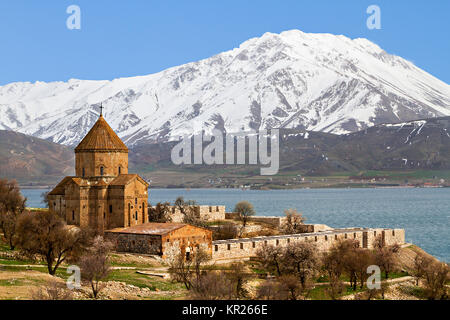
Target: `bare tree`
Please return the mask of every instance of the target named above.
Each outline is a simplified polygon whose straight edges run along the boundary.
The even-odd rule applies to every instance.
[[[65,283],[61,283],[55,280],[49,280],[45,286],[40,287],[36,290],[31,290],[31,298],[34,300],[73,300],[73,295],[71,291],[67,289]]]
[[[226,276],[224,272],[219,272],[211,271],[205,274],[202,274],[200,278],[196,280],[190,292],[190,296],[192,299],[203,300],[225,300],[232,299],[234,291],[230,279]]]
[[[344,284],[336,275],[332,274],[332,275],[329,279],[329,286],[325,291],[329,297],[333,300],[337,300],[342,293],[343,293],[345,289],[345,285]]]
[[[79,267],[80,265],[82,279],[88,282],[92,290],[92,294],[95,300],[97,298],[99,293],[106,285],[106,284],[102,282],[109,274],[111,270],[109,260],[109,255],[113,247],[112,243],[104,240],[102,236],[96,236],[91,247],[89,247],[86,253],[81,258],[79,262]]]
[[[314,243],[307,242],[292,243],[287,246],[283,255],[283,264],[285,269],[291,274],[295,274],[299,279],[303,293],[306,294],[311,288],[310,281],[316,274],[320,268],[320,260],[318,256],[318,250]]]
[[[262,264],[264,268],[270,272],[273,272],[280,276],[282,275],[282,267],[284,251],[281,247],[278,247],[271,245],[264,244],[257,252],[256,254]]]
[[[284,275],[279,277],[278,279],[279,285],[280,283],[279,290],[284,293],[284,297],[285,295],[286,299],[293,300],[297,300],[298,298],[302,293],[302,288],[303,288],[298,278],[294,275],[290,274],[291,275]]]
[[[199,281],[201,277],[201,267],[206,264],[210,257],[202,248],[199,248],[193,252],[192,258],[186,259],[185,255],[178,248],[174,248],[169,252],[167,252],[167,261],[169,265],[169,273],[174,281],[180,282],[184,284],[187,290],[191,290],[194,284],[194,281]]]
[[[217,229],[213,230],[213,240],[222,240],[233,239],[237,237],[238,235],[238,230],[235,224],[228,222],[221,225],[219,225]]]
[[[280,287],[280,283],[278,281],[274,280],[265,280],[257,289],[257,299],[264,300],[282,300],[287,298],[283,295],[286,293],[282,291]]]
[[[425,281],[425,292],[427,299],[432,300],[445,300],[449,299],[447,283],[450,279],[450,269],[448,265],[444,263],[437,261],[432,258],[428,258],[429,260],[425,267],[423,272],[423,276]]]
[[[41,193],[41,198],[42,198],[41,202],[45,205],[46,208],[49,208],[49,200],[48,196],[50,191],[45,191]]]
[[[234,294],[235,299],[241,299],[248,296],[248,292],[245,288],[245,285],[248,280],[248,276],[245,271],[245,265],[241,262],[237,263],[235,263],[231,265],[231,272],[227,273],[227,277],[228,277],[232,286]]]
[[[170,203],[168,202],[159,202],[154,206],[156,207],[149,206],[148,209],[149,221],[152,222],[164,223],[173,221],[172,220],[172,218],[170,214]]]
[[[245,227],[248,221],[251,216],[255,215],[255,211],[253,206],[250,202],[246,201],[242,201],[238,203],[237,203],[234,209],[234,212],[238,213],[239,217],[243,224],[243,227]]]
[[[367,249],[361,248],[355,248],[351,256],[353,260],[352,266],[353,265],[356,272],[357,278],[360,282],[360,288],[362,289],[364,286],[364,284],[368,277],[367,270],[369,266],[374,264],[374,257],[372,252]]]
[[[66,261],[76,261],[86,248],[89,242],[88,232],[74,227],[68,227],[63,220],[54,213],[46,212],[33,213],[23,214],[18,221],[17,226],[17,233],[18,235],[17,244],[21,251],[28,255],[32,256],[36,255],[46,262],[49,274],[54,275],[61,264]]]
[[[306,220],[302,215],[301,213],[298,213],[296,209],[288,209],[284,211],[286,218],[283,224],[281,225],[280,230],[283,234],[295,234],[304,232],[304,221]]]
[[[357,278],[358,265],[355,263],[356,257],[356,250],[359,246],[359,242],[355,240],[351,239],[346,239],[348,240],[340,241],[337,245],[337,251],[340,258],[340,263],[342,263],[342,267],[345,273],[349,276],[350,284],[355,291],[356,289],[358,276]]]
[[[431,264],[431,259],[423,254],[421,253],[417,253],[414,260],[414,266],[412,270],[410,272],[412,273],[416,280],[416,284],[418,287],[420,279],[424,276],[425,270],[427,267],[430,262]]]
[[[375,256],[375,264],[379,266],[381,270],[385,272],[385,279],[389,279],[389,274],[397,269],[398,269],[398,262],[397,255],[400,249],[400,245],[396,244],[389,246],[384,246],[381,235],[376,238],[374,246],[375,250],[374,252]]]
[[[22,196],[18,185],[15,180],[9,181],[5,179],[0,179],[0,229],[2,232],[5,240],[9,245],[11,250],[15,249],[17,237],[16,227],[19,216],[22,215],[25,209],[26,198]]]

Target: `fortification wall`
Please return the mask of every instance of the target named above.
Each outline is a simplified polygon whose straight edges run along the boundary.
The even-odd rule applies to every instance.
[[[403,229],[370,229],[355,228],[351,229],[334,229],[330,231],[297,234],[293,235],[286,235],[238,239],[213,241],[213,259],[217,260],[240,259],[252,257],[256,256],[258,250],[265,245],[281,246],[285,246],[291,243],[296,243],[304,241],[309,241],[315,243],[320,251],[327,250],[340,240],[349,239],[354,239],[358,241],[361,247],[368,248],[373,248],[374,241],[377,235],[384,235],[385,245],[390,245],[395,243],[402,244],[405,242],[405,234]]]
[[[196,212],[197,217],[206,221],[210,221],[225,220],[225,206],[206,206],[200,205],[202,206],[196,205],[198,206],[194,206],[195,214]],[[184,215],[179,208],[174,206],[169,207],[171,219],[173,223],[182,223],[183,221]]]

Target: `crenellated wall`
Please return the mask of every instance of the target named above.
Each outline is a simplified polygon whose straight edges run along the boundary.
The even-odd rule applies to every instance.
[[[304,241],[309,241],[313,242],[317,245],[319,250],[327,250],[340,240],[351,239],[355,239],[359,241],[361,247],[368,248],[373,248],[373,244],[376,237],[381,234],[386,245],[391,245],[395,243],[402,244],[405,242],[405,233],[403,229],[386,229],[378,228],[374,229],[352,228],[350,229],[335,229],[328,231],[290,235],[270,236],[238,239],[213,241],[213,259],[218,260],[224,260],[242,258],[247,258],[256,256],[258,250],[266,244],[276,246],[285,246],[291,243],[296,243]]]
[[[195,205],[194,208],[197,217],[206,221],[212,221],[225,220],[225,206],[213,206],[199,205]],[[183,221],[184,215],[177,206],[169,206],[170,214],[173,223],[182,223]]]

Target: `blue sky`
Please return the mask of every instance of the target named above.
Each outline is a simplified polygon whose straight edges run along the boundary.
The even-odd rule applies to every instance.
[[[154,73],[173,66],[202,59],[233,48],[249,38],[260,36],[266,32],[279,32],[292,29],[299,29],[305,32],[343,34],[351,38],[364,37],[376,43],[388,52],[402,56],[446,83],[450,83],[450,23],[448,17],[450,10],[450,0],[419,1],[393,0],[388,1],[372,0],[314,0],[307,1],[295,0],[221,0],[161,0],[157,1],[77,0],[65,1],[1,0],[0,8],[0,85],[17,81],[65,81],[71,78],[86,79],[109,79]],[[381,8],[382,30],[370,30],[366,28],[367,6],[375,4]],[[81,30],[70,30],[66,28],[66,8],[73,3],[81,8]]]

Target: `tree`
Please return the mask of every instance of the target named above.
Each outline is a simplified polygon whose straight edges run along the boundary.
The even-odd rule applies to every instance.
[[[185,201],[183,200],[184,201],[182,206],[180,210],[183,214],[183,223],[184,223],[204,228],[208,228],[208,222],[204,220],[199,217],[197,213],[196,208],[198,205],[196,201],[192,200]]]
[[[44,207],[49,208],[49,200],[48,196],[50,191],[45,191],[41,193],[41,196],[42,200],[41,202],[46,206]]]
[[[368,277],[367,270],[369,266],[374,264],[374,257],[372,252],[367,249],[361,248],[355,248],[352,253],[351,257],[353,261],[352,264],[356,273],[357,277],[360,282],[360,288],[362,289],[364,286],[364,284]]]
[[[304,232],[304,221],[306,220],[302,215],[301,213],[298,213],[296,209],[288,209],[284,211],[284,212],[286,216],[284,223],[281,225],[280,230],[283,234],[295,234]]]
[[[255,211],[253,206],[250,202],[246,201],[242,201],[238,203],[237,203],[234,209],[234,212],[238,213],[239,217],[243,224],[243,227],[245,227],[248,221],[251,216],[255,215]]]
[[[414,265],[412,271],[414,278],[415,276],[416,282],[417,287],[419,284],[420,279],[423,277],[425,270],[427,266],[430,262],[431,261],[428,257],[421,253],[417,253],[414,260]]]
[[[427,256],[425,266],[423,272],[423,276],[425,284],[425,292],[427,299],[432,300],[445,300],[449,298],[448,291],[447,283],[450,279],[450,269],[448,265],[444,263],[437,261],[430,257]]]
[[[349,277],[350,283],[354,290],[356,290],[357,282],[357,266],[355,262],[355,251],[359,246],[359,241],[352,239],[348,239],[346,240],[340,241],[335,245],[334,250],[336,250],[335,255],[337,259],[337,269],[335,271],[346,273]]]
[[[172,217],[170,215],[170,203],[168,202],[158,202],[155,207],[153,207],[149,206],[148,211],[149,217],[149,221],[154,222],[163,223],[170,222],[172,221]]]
[[[290,274],[295,274],[298,278],[300,282],[302,291],[305,296],[311,287],[310,281],[320,268],[320,261],[317,254],[318,250],[314,244],[309,242],[299,242],[301,243],[290,244],[286,247],[283,256],[283,264]]]
[[[256,254],[262,264],[264,268],[270,272],[273,272],[280,276],[282,275],[282,267],[284,251],[281,247],[270,245],[264,244],[263,247],[258,250]]]
[[[61,264],[66,261],[76,261],[86,248],[89,242],[89,235],[87,231],[79,229],[75,227],[68,227],[62,219],[55,214],[50,212],[33,213],[23,214],[18,221],[17,226],[17,235],[18,233],[17,246],[26,254],[32,256],[37,256],[41,259],[46,262],[49,274],[54,275]]]
[[[280,286],[279,285],[279,290],[284,293],[283,296],[290,300],[297,300],[300,295],[301,295],[302,291],[302,287],[300,283],[298,278],[294,275],[290,274],[292,275],[284,275],[279,277],[278,279]]]
[[[232,223],[228,222],[218,226],[217,229],[213,229],[213,240],[222,240],[233,239],[237,237],[238,236],[238,232],[237,227]]]
[[[86,253],[81,258],[79,262],[79,267],[80,265],[82,279],[88,282],[92,290],[92,294],[95,300],[97,298],[99,293],[105,286],[101,281],[105,279],[109,274],[111,270],[109,260],[109,255],[113,247],[112,243],[104,240],[102,236],[96,236],[91,247],[88,248]]]
[[[169,265],[169,273],[174,281],[180,282],[184,284],[187,290],[191,290],[195,284],[195,283],[199,283],[201,276],[201,267],[208,262],[210,258],[209,254],[202,249],[201,247],[196,249],[193,253],[191,259],[186,259],[185,256],[179,248],[174,247],[166,253],[167,257],[167,262]]]
[[[284,292],[281,290],[279,281],[274,280],[265,280],[257,289],[257,293],[256,295],[258,300],[280,300],[285,299]]]
[[[375,264],[379,266],[381,270],[385,272],[385,279],[389,279],[389,273],[395,271],[398,265],[397,259],[397,255],[400,249],[400,246],[396,244],[389,246],[384,246],[381,235],[376,238],[374,246],[375,249],[374,254]]]
[[[247,296],[248,294],[247,290],[244,288],[245,284],[248,280],[248,277],[245,271],[245,265],[241,262],[237,263],[235,263],[231,265],[231,272],[227,273],[227,277],[228,277],[232,286],[234,294],[235,299],[241,299]]]
[[[233,288],[232,284],[230,280],[225,274],[225,272],[219,272],[211,271],[207,273],[202,274],[200,278],[196,280],[190,292],[190,296],[192,299],[203,300],[224,300],[233,298]]]
[[[19,216],[22,215],[25,209],[26,198],[21,195],[17,182],[15,180],[9,181],[5,179],[0,179],[0,229],[2,232],[5,240],[9,245],[11,250],[15,249],[17,237],[16,227]]]

